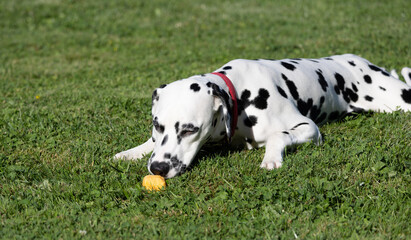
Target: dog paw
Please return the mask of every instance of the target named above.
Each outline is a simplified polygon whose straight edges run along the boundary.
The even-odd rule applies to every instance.
[[[116,161],[117,160],[125,160],[126,158],[125,154],[124,154],[121,152],[116,154],[112,157],[112,160]]]
[[[114,155],[113,160],[135,160],[141,158],[141,156],[136,154],[133,154],[129,151],[125,151],[118,153]]]
[[[138,160],[143,158],[146,154],[144,153],[131,150],[126,150],[128,151],[125,151],[115,154],[112,159],[115,160]]]
[[[263,161],[260,166],[261,168],[269,170],[272,170],[276,168],[280,168],[282,165],[282,161]]]

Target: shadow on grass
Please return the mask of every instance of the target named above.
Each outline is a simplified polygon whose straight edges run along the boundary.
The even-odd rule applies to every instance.
[[[216,157],[226,157],[232,152],[238,152],[242,150],[244,150],[244,148],[240,147],[235,147],[231,146],[227,143],[207,143],[201,148],[189,166],[184,173],[180,173],[180,175],[186,173],[190,171],[197,166],[200,162],[205,160],[208,159]]]

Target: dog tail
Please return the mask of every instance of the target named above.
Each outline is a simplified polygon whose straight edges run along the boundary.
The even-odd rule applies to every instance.
[[[401,70],[401,73],[403,76],[407,85],[411,87],[411,68],[405,67]]]
[[[391,75],[392,76],[397,79],[399,79],[399,75],[397,73],[395,69],[392,69],[390,73]]]

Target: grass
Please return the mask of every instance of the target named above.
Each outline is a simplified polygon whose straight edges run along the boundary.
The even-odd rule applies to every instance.
[[[258,168],[264,154],[264,149],[248,151],[203,150],[192,170],[181,176],[168,180],[167,190],[157,193],[148,193],[141,188],[142,177],[148,174],[145,160],[138,162],[109,162],[110,157],[120,151],[142,143],[149,137],[151,92],[161,84],[196,74],[210,72],[231,59],[240,58],[271,58],[318,57],[349,52],[361,55],[388,69],[411,66],[411,4],[406,0],[378,1],[196,1],[131,1],[10,0],[0,2],[0,238],[7,239],[107,239],[135,238],[144,239],[296,239],[410,239],[411,113],[359,115],[352,119],[326,125],[319,130],[326,136],[324,145],[305,144],[286,154],[284,166],[279,170],[265,171]]]

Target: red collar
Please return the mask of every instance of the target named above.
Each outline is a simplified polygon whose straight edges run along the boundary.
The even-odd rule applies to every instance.
[[[213,72],[212,74],[216,75],[222,78],[225,82],[229,90],[230,95],[233,102],[232,113],[231,132],[231,136],[228,136],[231,141],[231,137],[234,136],[235,131],[237,123],[238,117],[238,113],[236,93],[235,89],[230,79],[225,75],[221,73],[217,72]]]

